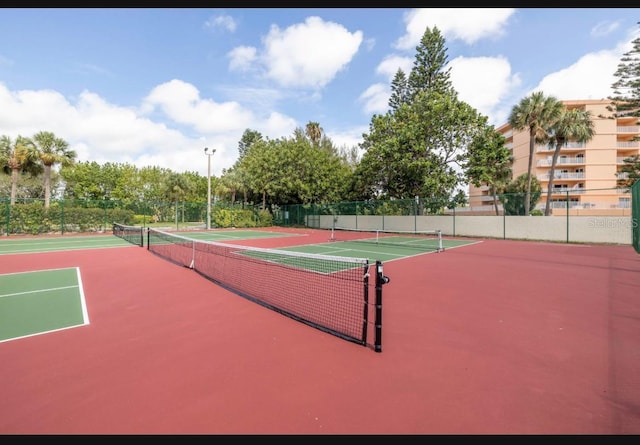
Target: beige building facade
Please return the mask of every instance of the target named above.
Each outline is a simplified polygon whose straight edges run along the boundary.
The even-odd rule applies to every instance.
[[[567,200],[570,214],[581,215],[630,215],[631,195],[627,189],[617,189],[617,180],[621,178],[618,174],[624,158],[640,153],[640,141],[633,141],[640,133],[637,117],[619,117],[615,119],[607,118],[612,113],[606,109],[611,104],[610,100],[603,100],[581,100],[561,101],[567,109],[581,108],[590,112],[594,125],[594,136],[589,142],[583,143],[569,141],[560,151],[555,169],[551,206],[553,215],[567,215]],[[513,179],[527,172],[529,153],[529,135],[527,130],[516,131],[507,122],[496,129],[506,137],[506,144],[511,150],[514,160],[512,168]],[[552,157],[554,149],[546,145],[535,145],[532,174],[537,178],[542,187],[542,195],[535,208],[544,211]],[[469,186],[469,210],[488,211],[493,210],[493,199],[487,186],[477,187]]]

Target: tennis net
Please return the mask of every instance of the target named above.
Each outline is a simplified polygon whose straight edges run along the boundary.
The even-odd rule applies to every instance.
[[[440,252],[444,250],[441,230],[413,231],[407,231],[372,229],[360,229],[336,227],[332,227],[330,241],[361,243],[380,245],[395,246],[403,248],[409,248],[427,251],[433,251]]]
[[[147,246],[149,251],[173,263],[190,268],[211,281],[243,297],[298,321],[346,340],[365,346],[370,346],[367,339],[370,331],[375,333],[373,346],[376,352],[381,352],[381,321],[382,287],[389,279],[382,274],[382,262],[376,262],[375,305],[369,305],[370,280],[370,263],[368,259],[321,255],[274,249],[259,248],[194,239],[150,228],[147,232]],[[370,317],[375,319],[373,324],[369,323]]]
[[[144,227],[140,226],[134,226],[126,225],[118,223],[113,223],[112,231],[113,229],[113,235],[114,235],[127,241],[138,246],[142,247],[144,243]]]

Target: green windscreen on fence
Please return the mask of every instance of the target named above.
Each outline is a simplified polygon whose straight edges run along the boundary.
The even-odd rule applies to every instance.
[[[635,182],[631,189],[632,193],[632,243],[634,248],[636,252],[640,254],[640,180]]]

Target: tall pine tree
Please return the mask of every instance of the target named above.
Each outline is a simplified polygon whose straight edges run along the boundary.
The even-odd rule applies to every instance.
[[[611,86],[614,91],[612,96],[608,98],[612,100],[609,110],[613,112],[614,117],[632,117],[639,118],[634,125],[640,125],[640,36],[632,40],[632,48],[629,52],[624,53],[614,75],[617,79]],[[637,154],[624,159],[624,165],[620,170],[627,175],[618,180],[618,187],[631,187],[640,177],[640,155]],[[634,137],[635,141],[640,140],[640,137]]]
[[[416,54],[412,70],[409,76],[408,82],[409,94],[410,98],[414,99],[417,94],[422,91],[427,90],[444,94],[452,90],[452,86],[450,78],[450,67],[446,68],[448,61],[447,50],[445,46],[445,40],[441,33],[437,27],[431,28],[427,27],[419,44],[416,48]]]

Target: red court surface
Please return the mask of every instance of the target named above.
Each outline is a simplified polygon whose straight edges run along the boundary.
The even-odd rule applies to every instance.
[[[90,322],[87,326],[0,343],[0,433],[5,434],[576,434],[640,434],[640,257],[631,246],[595,246],[486,239],[476,244],[384,263],[385,273],[392,281],[384,287],[382,352],[337,338],[228,292],[189,269],[174,265],[138,247],[0,256],[0,273],[80,266]],[[327,233],[304,230],[306,237],[249,240],[246,244],[268,247],[326,241]]]

